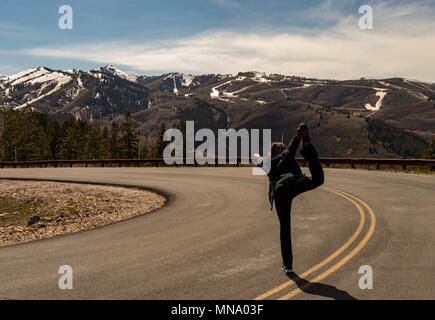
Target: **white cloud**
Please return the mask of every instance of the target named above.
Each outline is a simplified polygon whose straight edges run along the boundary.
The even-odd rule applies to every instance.
[[[237,2],[232,0],[213,0],[213,2],[223,7],[235,8],[239,8],[240,7],[240,3]]]
[[[286,33],[260,33],[256,32],[240,33],[235,30],[219,31],[210,31],[186,38],[143,43],[137,43],[114,41],[95,44],[77,44],[65,47],[49,47],[26,50],[25,54],[37,56],[68,58],[90,61],[103,64],[107,63],[125,66],[143,72],[155,72],[178,71],[196,73],[236,73],[240,71],[252,70],[314,77],[343,79],[365,77],[380,78],[398,76],[435,82],[435,58],[435,32],[434,9],[424,2],[419,4],[409,4],[393,7],[385,3],[374,6],[375,20],[375,30],[359,30],[358,25],[358,18],[354,16],[344,16],[335,26],[323,31]]]
[[[22,36],[26,34],[29,30],[28,28],[21,26],[20,26],[13,24],[0,21],[0,36]]]

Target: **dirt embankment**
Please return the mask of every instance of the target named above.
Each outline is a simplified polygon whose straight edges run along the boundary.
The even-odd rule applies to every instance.
[[[0,180],[0,246],[16,243],[25,242],[93,228],[119,221],[150,212],[164,205],[166,200],[163,196],[144,190],[119,187],[69,183],[38,181],[22,181]]]

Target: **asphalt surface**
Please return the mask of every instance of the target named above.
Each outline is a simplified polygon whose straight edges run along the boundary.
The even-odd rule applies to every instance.
[[[270,212],[267,197],[267,177],[252,176],[250,168],[58,168],[54,169],[0,169],[0,178],[20,178],[45,179],[140,186],[164,191],[169,198],[168,204],[155,212],[118,223],[87,231],[19,245],[0,247],[0,299],[276,299],[435,299],[435,176],[345,169],[325,169],[325,184],[320,188],[301,195],[293,201],[292,222],[295,270],[300,278],[293,282],[280,269],[281,263],[278,222],[275,211]],[[59,268],[62,264],[73,267],[73,290],[62,290],[58,288]],[[373,272],[373,289],[361,289],[359,268],[368,264]]]

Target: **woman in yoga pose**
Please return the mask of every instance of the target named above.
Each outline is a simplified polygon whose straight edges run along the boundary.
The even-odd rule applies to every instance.
[[[295,135],[287,147],[282,143],[273,143],[271,147],[271,166],[268,174],[269,180],[269,198],[272,210],[274,201],[280,224],[280,229],[281,251],[283,263],[282,270],[287,273],[293,272],[293,259],[291,237],[291,207],[293,199],[298,195],[302,193],[316,188],[324,183],[324,172],[319,160],[318,154],[311,142],[308,131],[308,127],[302,123],[297,129]],[[303,174],[295,158],[296,153],[298,146],[302,141],[302,147],[301,154],[309,163],[310,177]]]

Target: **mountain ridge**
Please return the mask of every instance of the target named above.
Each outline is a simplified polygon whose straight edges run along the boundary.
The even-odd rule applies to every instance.
[[[240,72],[235,75],[229,74],[224,75],[218,74],[192,75],[175,72],[155,76],[137,75],[123,71],[111,65],[106,65],[86,71],[78,70],[56,70],[46,67],[29,69],[10,76],[0,77],[0,108],[22,110],[28,107],[38,111],[48,112],[59,119],[70,117],[91,121],[100,119],[105,126],[113,120],[120,120],[123,112],[130,111],[140,133],[148,136],[157,137],[161,122],[166,122],[167,127],[177,125],[180,120],[195,120],[199,127],[224,128],[272,128],[274,139],[279,139],[284,131],[288,136],[287,128],[296,126],[299,121],[305,121],[314,127],[313,132],[326,147],[320,151],[325,155],[369,156],[374,148],[368,138],[367,120],[374,119],[381,120],[402,130],[415,133],[427,141],[435,137],[435,84],[426,82],[400,78],[339,80],[307,78],[254,71]],[[375,150],[382,156],[393,156],[388,150],[380,146]],[[356,141],[357,147],[352,147],[352,140]]]

